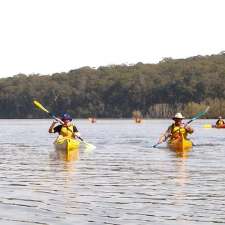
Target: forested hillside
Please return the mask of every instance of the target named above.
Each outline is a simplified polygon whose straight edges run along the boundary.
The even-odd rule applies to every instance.
[[[35,99],[57,114],[67,111],[77,118],[93,116],[104,118],[127,118],[131,117],[134,110],[140,110],[144,117],[157,118],[168,118],[177,111],[182,111],[186,116],[190,116],[202,109],[207,105],[211,106],[210,110],[207,116],[212,118],[220,115],[225,116],[225,53],[220,54],[209,56],[198,56],[185,59],[179,59],[175,60],[167,58],[156,64],[148,64],[138,63],[134,65],[115,65],[104,67],[100,67],[96,69],[87,67],[69,71],[68,73],[58,73],[51,75],[26,75],[20,74],[13,77],[5,78],[0,79],[0,118],[39,118],[47,116],[33,107],[32,100]]]

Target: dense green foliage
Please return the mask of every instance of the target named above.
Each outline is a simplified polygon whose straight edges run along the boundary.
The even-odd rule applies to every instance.
[[[38,118],[47,116],[33,107],[32,100],[36,99],[53,112],[57,114],[65,111],[72,114],[75,118],[82,117],[87,117],[91,116],[113,118],[131,117],[133,111],[140,110],[143,116],[153,118],[160,117],[170,117],[177,111],[182,111],[186,116],[190,116],[201,110],[205,109],[206,104],[212,106],[207,116],[210,117],[225,116],[225,53],[220,53],[222,54],[209,56],[198,56],[185,59],[179,59],[175,60],[168,58],[163,60],[157,64],[148,64],[138,63],[134,65],[114,65],[95,69],[87,67],[69,71],[68,73],[58,73],[51,75],[30,75],[28,76],[21,74],[12,77],[0,79],[0,103],[1,107],[0,114],[0,118]]]

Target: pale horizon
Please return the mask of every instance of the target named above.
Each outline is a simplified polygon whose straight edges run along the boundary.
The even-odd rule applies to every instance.
[[[157,63],[163,59],[169,57],[174,59],[187,58],[199,55],[207,55],[218,54],[225,50],[225,32],[222,27],[225,20],[224,10],[225,2],[221,0],[207,0],[203,1],[185,0],[160,0],[156,1],[144,0],[69,0],[19,0],[0,1],[0,23],[1,27],[0,46],[0,77],[7,77],[19,74],[40,74],[44,75],[69,71],[86,66],[93,67],[124,64],[149,63]]]

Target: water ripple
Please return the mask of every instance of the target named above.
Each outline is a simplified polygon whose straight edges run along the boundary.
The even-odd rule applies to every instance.
[[[88,154],[81,147],[79,159],[75,161],[65,161],[58,157],[52,146],[55,136],[50,136],[47,132],[50,121],[14,120],[3,124],[10,133],[2,133],[0,164],[0,224],[49,225],[94,224],[137,225],[141,224],[168,225],[225,224],[225,218],[224,214],[225,208],[225,152],[224,132],[204,130],[202,126],[203,121],[196,122],[195,133],[192,138],[195,144],[192,151],[186,156],[178,155],[174,152],[169,150],[164,143],[155,149],[150,147],[157,142],[159,134],[166,128],[165,124],[170,122],[162,120],[146,121],[138,127],[128,120],[112,120],[100,121],[93,126],[84,120],[77,121],[77,127],[85,134],[84,138],[98,147],[92,153]],[[18,127],[21,132],[17,132]]]

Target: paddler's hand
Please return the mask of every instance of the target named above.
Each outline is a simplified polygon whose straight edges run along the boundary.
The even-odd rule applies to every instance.
[[[165,138],[164,134],[163,136],[160,137],[158,143],[160,143],[164,142]]]
[[[48,133],[54,133],[54,127],[57,122],[57,121],[54,120],[51,125],[48,131],[50,132]]]
[[[162,143],[166,141],[171,135],[171,133],[167,132],[166,132],[160,136],[160,138],[159,142]]]
[[[195,131],[189,126],[188,127],[187,125],[186,130],[188,133],[193,133]]]
[[[82,137],[81,136],[79,132],[75,132],[75,136],[78,138]]]
[[[75,135],[75,137],[81,140],[82,141],[84,141],[82,137],[81,139],[81,136],[79,132],[76,132]]]
[[[53,120],[52,124],[54,125],[58,123],[58,121],[57,120]]]

